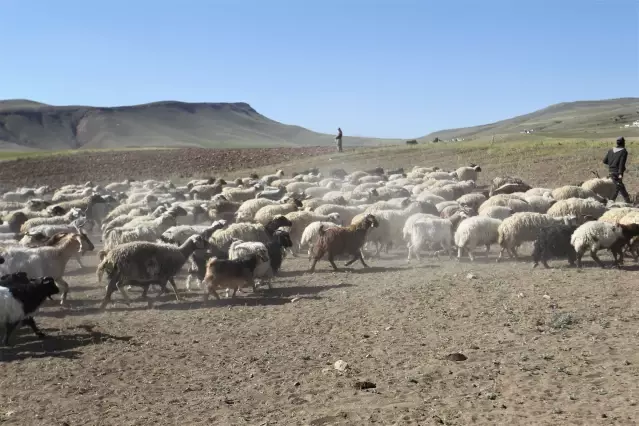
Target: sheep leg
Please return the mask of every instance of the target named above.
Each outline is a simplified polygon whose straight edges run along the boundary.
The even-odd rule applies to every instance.
[[[22,324],[25,325],[29,326],[33,331],[36,336],[40,339],[42,339],[46,338],[46,336],[37,326],[35,322],[33,317],[28,317],[23,320],[22,319]]]
[[[60,305],[63,305],[66,301],[69,289],[69,285],[68,284],[64,279],[60,277],[55,280],[59,288],[61,285],[62,289],[61,287],[62,292]]]
[[[472,249],[467,249],[468,256],[471,262],[474,262],[475,259]]]
[[[14,331],[20,323],[20,321],[16,322],[6,322],[5,325],[5,335],[3,339],[3,345],[5,346],[9,346],[9,341],[10,337]]]
[[[500,250],[500,252],[496,260],[498,263],[502,260],[504,252],[506,249],[506,248],[502,246]]]
[[[117,284],[120,278],[119,273],[116,273],[110,280],[106,287],[106,292],[105,296],[102,301],[100,307],[100,309],[105,309],[107,304],[111,301],[111,297],[113,293],[117,288]]]
[[[170,284],[176,298],[176,301],[180,301],[180,298],[177,291],[177,287],[173,277],[172,277],[168,279],[168,281]]]
[[[77,254],[75,257],[75,259],[77,262],[80,268],[84,268],[84,266],[81,261],[81,256],[82,256],[81,254]]]
[[[338,271],[337,265],[336,265],[334,261],[334,257],[333,253],[329,252],[328,255],[328,260],[334,270],[334,271]]]
[[[598,257],[595,250],[591,249],[590,252],[592,258],[601,268],[605,268],[605,266]]]
[[[121,283],[118,281],[116,284],[116,288],[119,290],[123,297],[127,306],[130,306],[131,301],[125,286]]]
[[[490,252],[490,248],[491,246],[492,245],[488,244],[484,247],[486,247],[485,255],[488,256]]]
[[[582,258],[585,253],[585,249],[581,249],[583,250],[579,250],[576,254],[576,262],[577,268],[581,269],[582,267]]]

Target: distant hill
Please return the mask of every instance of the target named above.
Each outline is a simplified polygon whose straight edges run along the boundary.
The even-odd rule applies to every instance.
[[[0,149],[42,149],[46,150],[86,148],[163,147],[195,146],[200,147],[269,147],[331,145],[335,136],[317,133],[298,126],[283,124],[263,116],[246,103],[190,103],[167,101],[132,106],[112,107],[69,106],[52,106],[28,100],[0,100]],[[353,145],[374,145],[401,142],[397,140],[349,137],[345,134],[344,144]]]
[[[639,128],[619,129],[623,126],[639,119],[639,98],[621,98],[616,99],[593,101],[582,101],[561,103],[527,114],[489,124],[471,127],[443,130],[432,133],[419,139],[430,141],[437,137],[443,140],[449,140],[453,138],[474,139],[496,135],[510,135],[519,134],[527,130],[533,130],[533,134],[557,137],[605,137],[623,134],[633,136],[639,136]]]

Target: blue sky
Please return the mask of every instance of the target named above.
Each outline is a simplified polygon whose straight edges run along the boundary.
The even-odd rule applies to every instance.
[[[639,1],[635,0],[285,0],[184,0],[177,2],[161,0],[114,0],[99,2],[72,0],[46,1],[0,0],[0,38],[3,42],[0,59],[0,99],[26,98],[56,105],[74,104],[110,106],[165,100],[226,102],[244,101],[272,119],[332,134],[340,125],[346,135],[408,138],[421,136],[438,129],[488,123],[532,111],[556,102],[639,96]]]

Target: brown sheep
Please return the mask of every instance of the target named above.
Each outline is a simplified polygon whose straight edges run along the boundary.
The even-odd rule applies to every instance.
[[[336,227],[325,230],[322,225],[319,230],[319,237],[314,247],[312,264],[309,271],[313,272],[317,262],[326,254],[328,254],[328,260],[335,271],[339,271],[334,262],[334,256],[342,254],[348,254],[354,257],[344,265],[347,267],[359,259],[364,267],[369,268],[362,257],[361,248],[365,242],[367,231],[372,227],[374,228],[379,226],[377,219],[371,214],[367,214],[363,220],[348,227]]]

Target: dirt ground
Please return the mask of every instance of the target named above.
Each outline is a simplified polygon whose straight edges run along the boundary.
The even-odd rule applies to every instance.
[[[552,270],[532,269],[530,261],[495,263],[496,246],[486,260],[480,254],[476,263],[427,257],[407,265],[405,249],[398,249],[363,268],[359,263],[345,272],[333,273],[325,260],[319,263],[315,274],[307,274],[307,258],[287,258],[272,290],[203,304],[199,293],[184,290],[184,274],[177,279],[183,301],[177,303],[172,295],[162,296],[151,309],[142,300],[125,307],[118,292],[105,312],[97,311],[104,289],[96,282],[94,253],[82,259],[86,267],[80,270],[74,260],[69,263],[68,281],[71,286],[69,309],[49,300],[35,319],[50,338],[41,342],[25,327],[14,337],[15,347],[0,349],[0,424],[13,425],[219,425],[416,425],[521,424],[554,425],[636,424],[639,420],[639,356],[636,350],[639,319],[639,290],[635,276],[639,267],[630,260],[623,270],[599,269],[589,260],[582,271],[566,267],[566,260],[551,261]],[[530,167],[521,170],[548,179],[542,170]],[[446,356],[458,352],[468,358],[462,361],[447,360]],[[338,359],[349,364],[343,373],[333,367]],[[497,164],[486,168],[486,177],[500,173]],[[375,388],[357,389],[356,382],[374,382]],[[373,164],[379,160],[363,157],[352,164]],[[553,174],[557,164],[546,164]],[[140,293],[132,289],[131,295],[135,300]],[[502,170],[514,169],[511,161]],[[96,253],[101,247],[95,236]]]
[[[50,337],[40,342],[24,327],[14,338],[15,347],[0,349],[1,388],[0,423],[20,425],[136,425],[156,424],[285,425],[384,424],[634,424],[637,420],[639,357],[635,348],[639,315],[636,265],[629,263],[624,271],[596,269],[591,261],[582,272],[565,267],[565,261],[553,261],[551,270],[532,270],[530,262],[494,264],[494,251],[487,262],[480,257],[476,264],[432,258],[406,265],[404,252],[399,251],[370,262],[370,270],[357,265],[346,272],[332,273],[327,262],[321,262],[315,274],[305,273],[308,263],[304,258],[288,259],[272,290],[204,304],[197,290],[189,294],[184,289],[184,275],[178,279],[184,301],[177,302],[172,295],[163,296],[150,308],[140,300],[126,307],[118,293],[105,313],[97,308],[104,291],[95,278],[96,256],[88,256],[81,271],[73,260],[68,267],[72,292],[68,309],[49,301],[36,319]],[[447,361],[446,355],[459,352],[468,358],[464,361]],[[357,382],[370,381],[377,386],[371,390],[356,389]],[[345,373],[333,367],[339,359],[349,364]]]

